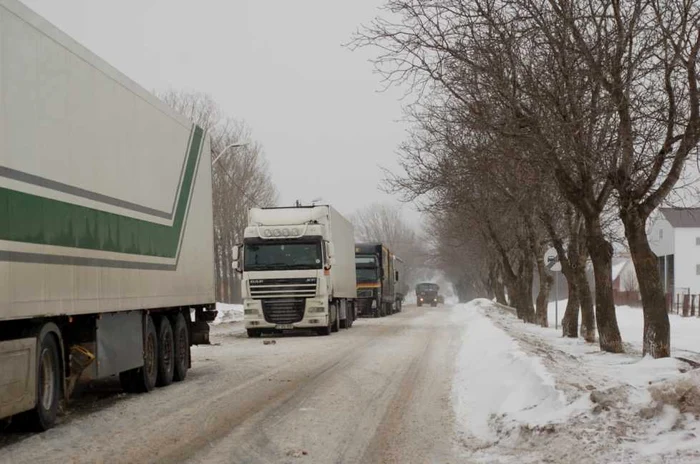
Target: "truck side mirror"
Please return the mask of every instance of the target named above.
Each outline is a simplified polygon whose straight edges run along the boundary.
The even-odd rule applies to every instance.
[[[243,271],[240,268],[240,259],[239,261],[240,255],[241,247],[237,245],[236,245],[232,247],[233,260],[232,264],[233,270],[239,273]]]

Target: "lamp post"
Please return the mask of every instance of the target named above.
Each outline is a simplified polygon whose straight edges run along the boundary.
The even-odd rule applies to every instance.
[[[223,148],[212,162],[213,166],[229,149],[234,148],[245,146],[249,144],[249,140],[244,142],[237,142],[227,145],[224,149]]]

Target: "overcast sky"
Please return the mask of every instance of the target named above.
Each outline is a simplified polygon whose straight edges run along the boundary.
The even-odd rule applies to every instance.
[[[371,21],[383,0],[330,1],[326,0],[271,1],[253,0],[199,0],[195,2],[164,0],[22,0],[27,5],[148,90],[187,89],[210,93],[229,115],[246,121],[252,129],[254,138],[263,144],[283,206],[320,197],[347,215],[370,202],[394,200],[377,189],[383,176],[378,167],[396,168],[396,148],[405,135],[405,126],[401,121],[401,93],[397,88],[383,93],[380,76],[372,73],[371,50],[350,51],[342,46],[361,23]]]

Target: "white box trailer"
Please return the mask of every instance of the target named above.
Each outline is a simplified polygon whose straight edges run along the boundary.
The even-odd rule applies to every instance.
[[[0,0],[0,419],[24,412],[36,428],[45,429],[53,425],[60,396],[69,394],[78,377],[98,378],[119,374],[127,391],[144,391],[184,378],[190,363],[190,343],[208,343],[208,322],[215,316],[213,224],[210,147],[206,133],[16,0]]]
[[[326,335],[342,327],[350,328],[356,316],[356,285],[354,243],[354,230],[352,224],[328,204],[306,207],[252,208],[249,215],[249,225],[245,230],[243,248],[239,267],[243,274],[242,291],[244,302],[245,323],[249,336],[255,337],[267,332],[295,329],[311,329]]]

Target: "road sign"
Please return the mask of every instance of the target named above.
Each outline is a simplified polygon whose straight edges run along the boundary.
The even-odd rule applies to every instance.
[[[561,263],[559,262],[559,258],[556,250],[554,247],[550,247],[545,253],[544,258],[546,264],[549,270],[553,272],[561,272]]]

